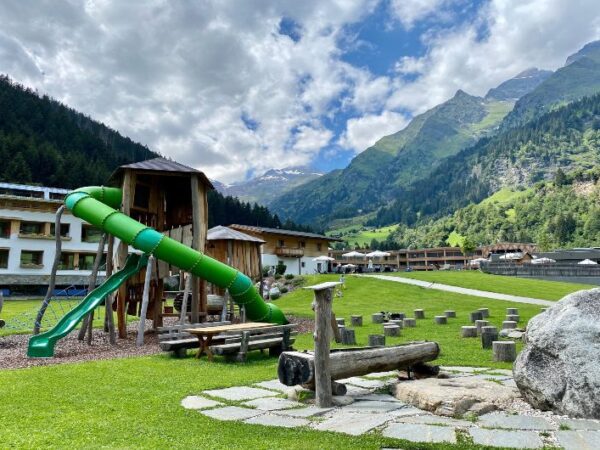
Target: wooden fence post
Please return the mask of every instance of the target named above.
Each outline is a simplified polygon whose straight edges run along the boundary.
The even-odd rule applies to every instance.
[[[152,272],[154,267],[155,258],[152,254],[149,258],[146,268],[145,280],[144,285],[140,315],[140,320],[138,326],[138,330],[137,334],[136,345],[139,347],[143,346],[144,342],[145,323],[147,314],[149,300],[150,290],[150,284],[152,276]]]
[[[315,329],[313,336],[315,344],[314,353],[316,404],[319,407],[329,407],[333,405],[332,396],[332,386],[330,360],[330,333],[332,313],[333,288],[341,283],[337,282],[327,282],[316,285],[307,287],[304,289],[310,289],[314,291]]]

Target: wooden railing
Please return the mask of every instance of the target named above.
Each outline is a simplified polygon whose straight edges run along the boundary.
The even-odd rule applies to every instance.
[[[275,252],[276,255],[284,257],[300,257],[304,256],[304,249],[302,248],[295,248],[287,247],[283,246],[285,247],[276,247]]]

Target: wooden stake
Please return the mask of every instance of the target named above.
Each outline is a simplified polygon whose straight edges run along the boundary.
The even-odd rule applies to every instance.
[[[144,338],[145,324],[148,307],[150,291],[150,282],[152,277],[152,273],[154,266],[155,259],[152,254],[149,258],[148,263],[146,267],[146,271],[144,285],[140,315],[140,320],[138,326],[138,331],[137,335],[136,344],[139,347],[143,346],[144,342]]]
[[[337,282],[329,282],[305,288],[314,290],[315,328],[313,336],[315,344],[314,363],[314,373],[316,396],[316,405],[319,407],[328,407],[332,406],[332,395],[330,357],[330,347],[329,330],[331,326],[332,310],[333,288],[341,283]]]
[[[110,294],[105,301],[105,317],[106,331],[108,332],[110,345],[116,345],[116,337],[112,305],[114,301],[114,294]],[[106,260],[106,276],[107,280],[112,275],[113,269],[114,236],[108,234],[107,262]]]

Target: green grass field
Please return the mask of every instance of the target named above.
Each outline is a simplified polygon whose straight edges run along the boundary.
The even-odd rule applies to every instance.
[[[463,441],[456,445],[425,445],[385,438],[378,433],[358,437],[312,431],[308,429],[285,429],[209,419],[194,411],[184,410],[179,403],[183,397],[208,389],[250,384],[255,382],[276,378],[277,360],[254,352],[246,364],[228,363],[218,356],[213,363],[193,358],[174,359],[166,355],[90,362],[15,370],[0,370],[0,448],[222,448],[267,449],[276,448],[307,449],[400,447],[406,449],[460,449],[481,448]],[[511,364],[491,362],[491,352],[482,350],[477,339],[463,339],[459,337],[460,326],[468,323],[468,312],[481,307],[491,308],[490,322],[498,326],[504,317],[506,307],[518,307],[524,323],[541,310],[538,306],[495,301],[424,289],[387,281],[348,276],[343,298],[335,298],[333,305],[337,316],[349,319],[351,314],[363,314],[365,326],[356,329],[358,344],[366,344],[368,334],[382,332],[381,325],[370,324],[370,314],[383,310],[410,313],[416,308],[426,309],[426,319],[419,320],[416,328],[402,330],[402,337],[388,338],[387,345],[415,340],[434,340],[440,344],[441,354],[437,364],[509,368]],[[312,292],[305,290],[297,290],[276,301],[286,314],[314,317],[311,308]],[[432,317],[446,309],[456,309],[458,317],[445,326],[435,325]],[[312,333],[307,333],[299,336],[295,346],[299,349],[312,348]],[[309,284],[338,278],[333,276],[308,276]]]
[[[599,286],[580,284],[548,281],[487,274],[477,271],[420,271],[416,272],[405,272],[392,274],[397,276],[444,284],[505,294],[551,300],[558,300],[570,293],[580,290],[594,288]]]

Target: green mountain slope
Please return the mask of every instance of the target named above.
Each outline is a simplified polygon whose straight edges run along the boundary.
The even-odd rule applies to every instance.
[[[303,223],[315,223],[320,227],[334,219],[355,216],[375,210],[393,199],[395,190],[429,174],[443,159],[456,153],[475,142],[479,138],[495,130],[502,119],[512,108],[513,102],[489,100],[469,95],[459,90],[452,99],[414,118],[406,128],[392,135],[384,137],[371,147],[355,157],[346,169],[335,171],[286,193],[271,203],[273,209],[284,216]]]
[[[529,187],[539,181],[552,179],[559,169],[565,172],[579,172],[593,170],[600,165],[600,94],[567,105],[544,115],[522,126],[506,130],[490,138],[484,138],[475,145],[444,161],[444,166],[434,170],[430,176],[416,182],[401,190],[393,203],[380,210],[370,224],[378,226],[396,223],[415,224],[433,218],[448,214],[471,203],[478,203],[495,192],[503,188]]]
[[[522,97],[530,92],[553,73],[552,71],[542,70],[535,68],[530,68],[520,73],[513,78],[502,83],[498,86],[489,90],[485,97],[486,99],[501,100],[511,100],[515,101]]]
[[[394,231],[393,239],[398,246],[406,247],[410,245],[429,247],[444,245],[449,234],[455,231],[477,243],[510,242],[536,242],[543,249],[552,249],[562,247],[577,247],[600,246],[600,172],[596,170],[569,174],[560,182],[541,182],[524,191],[503,189],[501,197],[495,194],[478,204],[472,204],[458,210],[450,216],[427,222],[415,227],[401,226]]]
[[[565,66],[559,69],[547,78],[532,91],[518,100],[513,110],[507,117],[503,125],[508,127],[521,125],[532,119],[552,110],[558,106],[592,95],[600,91],[600,41],[596,41],[586,45],[579,51],[568,58]]]

